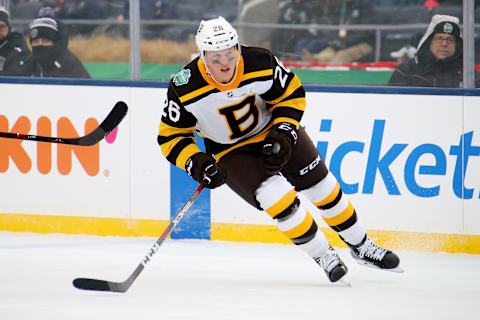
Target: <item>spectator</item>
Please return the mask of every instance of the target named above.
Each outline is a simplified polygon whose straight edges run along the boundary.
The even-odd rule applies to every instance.
[[[9,20],[9,11],[2,6],[0,6],[0,76],[18,76],[22,75],[22,66],[25,59],[27,59],[30,54],[24,39],[22,35],[19,33],[11,31],[11,28]]]
[[[140,15],[142,20],[153,20],[170,19],[174,18],[174,9],[172,5],[171,1],[165,0],[142,0],[140,3]],[[167,27],[166,25],[160,26],[151,25],[147,26],[142,26],[142,34],[143,38],[152,39],[159,37],[159,32]]]
[[[79,19],[105,19],[107,14],[106,9],[107,5],[104,1],[86,0],[64,1],[58,0],[51,2],[55,2],[52,6],[55,12],[55,17],[62,19],[70,19],[74,20]],[[70,26],[69,33],[71,35],[75,35],[90,36],[96,27],[95,25],[86,25],[74,24]]]
[[[389,81],[389,85],[397,86],[438,87],[463,87],[463,41],[459,25],[459,18],[446,15],[434,15],[424,35],[417,46],[417,52],[415,57],[400,64],[393,73]]]
[[[295,58],[294,53],[298,41],[303,42],[307,39],[309,39],[316,35],[311,30],[299,29],[277,29],[272,32],[271,39],[271,49],[273,53],[282,58]],[[304,0],[285,0],[280,2],[278,6],[279,14],[277,22],[279,24],[308,24],[312,23],[311,11]]]
[[[102,34],[113,37],[129,38],[129,30],[128,25],[123,24],[125,20],[129,19],[129,0],[112,0],[108,2],[107,19],[115,19],[116,23],[109,25],[105,25],[97,27],[94,33],[97,34]]]
[[[321,36],[325,39],[328,45],[322,48],[318,51],[313,51],[308,47],[301,49],[301,59],[307,61],[316,61],[322,63],[338,64],[369,60],[373,60],[374,34],[370,32],[349,30],[345,27],[350,25],[374,23],[375,15],[373,5],[371,1],[363,0],[344,0],[342,1],[326,1],[322,14],[318,21],[319,24],[340,25],[339,30],[334,32],[323,32]]]
[[[36,19],[30,24],[29,29],[30,43],[32,47],[32,56],[25,64],[25,72],[29,75],[40,77],[56,77],[79,78],[90,78],[89,74],[81,62],[68,48],[68,32],[65,25],[49,16],[45,16]]]

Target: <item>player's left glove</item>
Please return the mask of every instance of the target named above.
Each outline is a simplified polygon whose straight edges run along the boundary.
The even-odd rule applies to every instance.
[[[287,122],[282,122],[272,127],[266,137],[263,143],[262,152],[264,156],[265,166],[267,173],[274,174],[278,172],[286,165],[290,158],[293,149],[296,143],[298,137],[296,128],[294,125]]]
[[[212,189],[216,188],[220,186],[226,182],[226,178],[224,173],[222,169],[216,162],[214,158],[202,152],[199,152],[189,158],[186,163],[186,170],[189,175],[197,181],[201,183],[204,183],[206,187]]]

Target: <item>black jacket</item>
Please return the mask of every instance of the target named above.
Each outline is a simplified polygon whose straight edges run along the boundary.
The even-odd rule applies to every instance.
[[[435,15],[428,27],[426,32],[420,41],[417,48],[417,52],[415,57],[400,64],[393,73],[389,81],[389,85],[394,86],[425,87],[443,87],[456,88],[463,87],[463,40],[461,36],[456,37],[455,52],[453,56],[445,59],[438,59],[431,53],[430,44],[433,37],[436,26],[443,22],[458,23],[455,17],[445,16],[439,16]],[[479,87],[479,77],[476,75],[476,87]]]
[[[425,87],[445,87],[454,88],[463,87],[463,70],[462,57],[457,56],[455,57],[444,60],[432,59],[428,63],[424,64],[417,63],[415,59],[411,59],[399,65],[392,75],[389,81],[389,85],[394,86]]]
[[[45,77],[83,78],[91,78],[88,72],[80,61],[68,48],[64,48],[61,50],[56,50],[55,45],[52,50],[58,51],[53,58],[46,61],[40,61],[34,58],[33,55],[26,61],[25,74],[26,76]]]
[[[54,77],[77,78],[91,78],[88,72],[85,68],[82,63],[68,48],[68,33],[65,26],[59,23],[60,35],[60,39],[54,43],[53,47],[47,47],[39,48],[44,51],[40,54],[36,53],[37,48],[32,48],[32,56],[25,62],[24,71],[24,75],[28,76],[43,77]]]
[[[23,68],[23,64],[26,59],[30,56],[30,54],[23,36],[19,33],[15,32],[10,32],[8,36],[4,39],[0,41],[0,76],[20,76],[24,74]]]

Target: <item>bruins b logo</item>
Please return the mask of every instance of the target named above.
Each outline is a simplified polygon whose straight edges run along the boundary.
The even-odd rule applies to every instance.
[[[257,126],[259,119],[259,110],[255,103],[255,95],[250,95],[243,100],[238,103],[224,107],[219,109],[219,113],[224,117],[230,129],[231,133],[230,138],[235,139],[239,138],[247,134],[253,130]]]

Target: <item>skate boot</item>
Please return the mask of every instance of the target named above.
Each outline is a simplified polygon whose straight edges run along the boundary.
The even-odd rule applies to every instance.
[[[319,257],[315,257],[314,260],[323,268],[327,275],[327,276],[331,282],[336,282],[342,278],[347,273],[348,269],[340,258],[337,252],[330,246],[327,252],[323,256]]]
[[[385,270],[397,272],[404,272],[399,266],[400,261],[398,256],[394,253],[377,245],[369,238],[365,236],[361,243],[355,246],[349,244],[351,254],[355,260],[356,259],[359,264]]]

